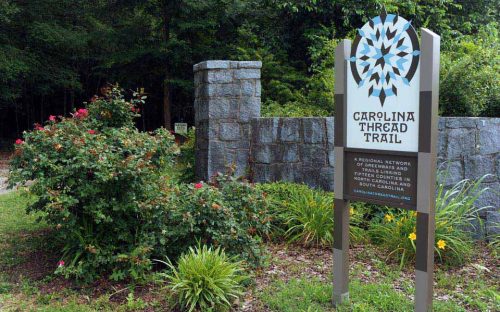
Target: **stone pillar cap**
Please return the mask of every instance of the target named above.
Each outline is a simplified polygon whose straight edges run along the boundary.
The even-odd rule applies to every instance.
[[[194,65],[192,70],[195,72],[202,70],[215,69],[242,69],[246,68],[251,69],[258,69],[262,68],[262,61],[240,61],[218,60],[207,60]]]

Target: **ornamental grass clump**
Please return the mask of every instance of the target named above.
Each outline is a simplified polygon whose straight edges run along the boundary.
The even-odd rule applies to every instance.
[[[133,123],[133,119],[137,114],[137,107],[142,104],[144,97],[138,93],[130,102],[124,99],[119,88],[114,87],[105,97],[95,97],[86,107],[76,110],[71,117],[51,116],[45,125],[36,125],[35,130],[23,133],[23,139],[18,139],[11,163],[9,181],[11,187],[33,181],[28,191],[36,196],[36,201],[28,207],[28,212],[44,212],[43,217],[52,227],[62,246],[61,257],[65,264],[56,270],[62,274],[87,280],[91,280],[103,272],[112,271],[112,278],[139,277],[152,266],[149,260],[153,245],[148,234],[155,229],[148,228],[146,220],[154,218],[157,211],[141,209],[139,204],[158,192],[162,179],[160,173],[172,163],[177,151],[172,135],[163,128],[151,133],[138,132]]]
[[[436,202],[435,253],[439,262],[451,265],[459,265],[464,263],[470,255],[473,249],[473,232],[478,230],[474,224],[480,224],[479,211],[486,207],[479,208],[475,207],[475,202],[478,198],[488,188],[481,188],[481,184],[486,176],[476,181],[466,180],[461,181],[449,189],[445,187],[443,183],[439,183],[437,191]],[[415,259],[417,233],[416,232],[416,222],[417,212],[397,209],[388,209],[384,217],[372,221],[369,231],[373,243],[383,246],[388,252],[388,258],[398,259],[401,266]]]
[[[334,204],[334,194],[332,193],[312,189],[303,184],[299,184],[281,182],[258,185],[260,189],[266,192],[267,197],[270,204],[273,221],[275,236],[283,236],[290,242],[296,242],[308,246],[331,246],[333,242],[333,236],[334,222],[333,218]],[[364,240],[364,230],[362,227],[363,222],[364,208],[361,204],[356,207],[350,207],[350,238],[352,242],[356,243]]]
[[[243,263],[227,256],[223,249],[204,246],[201,247],[189,248],[189,251],[181,256],[175,266],[170,262],[165,263],[171,269],[171,273],[165,275],[168,283],[167,287],[171,292],[177,306],[183,310],[192,311],[225,311],[229,310],[235,300],[242,296],[244,292],[244,288],[243,284],[248,278],[244,271]]]

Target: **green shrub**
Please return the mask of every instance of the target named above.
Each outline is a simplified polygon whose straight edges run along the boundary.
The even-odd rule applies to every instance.
[[[193,127],[188,130],[187,137],[186,141],[180,147],[180,153],[177,158],[176,165],[179,175],[178,179],[183,182],[189,183],[195,181],[195,128]]]
[[[299,102],[291,102],[284,104],[280,104],[277,102],[272,101],[268,101],[263,104],[262,109],[262,117],[304,117],[327,116],[332,115],[326,110],[320,107],[315,106],[311,105],[305,105]]]
[[[473,226],[474,222],[479,222],[478,211],[483,208],[474,208],[474,203],[477,199],[486,189],[480,189],[483,178],[476,181],[463,180],[450,189],[445,189],[444,183],[439,183],[436,201],[435,253],[439,262],[454,265],[462,264],[466,260],[473,250],[473,241],[470,231]],[[398,209],[389,209],[384,218],[375,219],[371,224],[369,232],[373,242],[386,248],[389,252],[388,257],[398,259],[401,265],[414,260],[415,256],[416,226],[416,220],[417,212]]]
[[[157,249],[161,254],[165,254],[175,258],[189,247],[195,246],[199,240],[204,244],[224,248],[229,255],[239,256],[253,266],[261,265],[264,251],[261,236],[268,233],[270,226],[270,218],[267,211],[267,205],[263,193],[245,181],[239,181],[232,177],[219,174],[209,183],[182,184],[174,186],[172,190],[165,193],[164,198],[157,201],[159,205],[163,205],[165,214],[163,221],[163,233],[157,241],[161,243]]]
[[[258,185],[258,187],[266,193],[270,204],[270,213],[273,219],[274,231],[277,236],[283,235],[291,242],[299,242],[305,245],[328,246],[333,243],[333,231],[334,225],[333,220],[334,198],[334,194],[330,192],[326,192],[318,190],[314,190],[305,185],[283,182]],[[363,220],[364,210],[363,205],[357,204],[356,208],[351,205],[350,210],[351,217],[350,224],[350,238],[352,242],[356,243],[364,240]]]
[[[133,125],[133,118],[136,114],[135,106],[142,98],[128,102],[123,99],[120,91],[115,87],[107,97],[94,99],[85,109],[79,109],[69,118],[51,116],[45,127],[38,125],[34,131],[24,133],[24,140],[18,140],[11,166],[9,181],[11,187],[18,183],[22,184],[33,181],[29,191],[36,195],[36,201],[28,206],[28,212],[44,212],[43,218],[54,228],[63,245],[62,249],[64,264],[57,270],[65,275],[90,280],[103,271],[113,270],[112,277],[118,279],[130,276],[137,278],[150,267],[149,256],[152,250],[146,220],[155,218],[156,210],[141,210],[141,203],[157,192],[161,181],[160,171],[171,164],[177,151],[173,138],[165,129],[159,129],[153,134],[139,132]]]
[[[166,263],[172,271],[170,274],[166,274],[168,284],[167,286],[171,291],[178,307],[190,311],[227,311],[235,300],[242,296],[244,292],[243,282],[248,279],[244,272],[243,263],[227,256],[221,247],[214,249],[203,244],[203,247],[194,248],[190,247],[188,252],[180,257],[176,267],[170,263]]]
[[[487,116],[496,117],[500,115],[500,57],[498,53],[500,46],[498,30],[498,24],[490,24],[480,30],[478,34],[468,37],[464,37],[454,42],[448,51],[442,54],[442,63],[440,93],[440,106],[441,114],[447,116]]]

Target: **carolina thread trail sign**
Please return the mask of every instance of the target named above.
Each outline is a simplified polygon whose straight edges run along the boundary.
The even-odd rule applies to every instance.
[[[335,103],[336,107],[335,126],[335,180],[333,298],[333,303],[337,305],[349,299],[348,283],[349,259],[349,201],[360,201],[402,208],[417,212],[415,311],[432,311],[435,215],[436,145],[437,139],[440,36],[422,27],[420,43],[415,30],[407,20],[397,15],[383,13],[368,22],[360,29],[354,41],[344,40],[337,46],[335,54]]]

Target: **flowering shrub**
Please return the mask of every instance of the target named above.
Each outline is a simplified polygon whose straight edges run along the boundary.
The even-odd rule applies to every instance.
[[[127,276],[137,277],[150,266],[149,257],[152,250],[147,233],[150,229],[145,226],[145,220],[151,218],[152,211],[141,209],[140,203],[148,199],[161,186],[160,171],[171,163],[177,152],[177,148],[169,132],[161,128],[152,134],[138,132],[132,122],[137,113],[131,110],[138,101],[127,102],[123,98],[119,89],[115,88],[104,98],[96,98],[84,108],[78,109],[71,118],[51,116],[45,126],[37,125],[34,131],[24,133],[24,139],[17,140],[9,178],[10,187],[32,181],[30,192],[36,195],[38,200],[28,207],[28,211],[43,211],[47,223],[53,226],[64,245],[62,258],[64,265],[57,269],[62,273],[91,280],[98,272],[113,269],[115,279]]]
[[[175,258],[191,246],[195,246],[200,242],[204,244],[223,248],[228,254],[239,257],[254,266],[260,266],[262,259],[263,249],[261,235],[267,235],[270,225],[270,219],[267,213],[267,204],[262,192],[257,190],[249,183],[237,181],[232,176],[218,175],[209,183],[182,184],[175,186],[165,194],[165,198],[155,200],[156,204],[164,206],[163,228],[156,240],[160,246],[154,249],[160,254]]]

